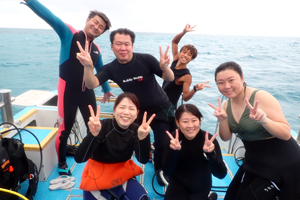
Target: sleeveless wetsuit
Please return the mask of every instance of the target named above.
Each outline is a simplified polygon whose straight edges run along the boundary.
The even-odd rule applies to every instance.
[[[179,70],[175,68],[178,62],[178,60],[175,61],[174,60],[171,66],[171,70],[173,71],[174,75],[174,80],[170,82],[166,81],[164,81],[162,87],[166,93],[169,98],[170,102],[177,108],[177,104],[181,94],[182,94],[183,88],[183,83],[182,85],[178,85],[176,84],[176,80],[185,75],[190,73],[189,69],[179,69]]]
[[[246,107],[243,113],[239,122],[239,123],[236,122],[232,114],[231,105],[231,99],[229,99],[228,102],[227,111],[226,111],[228,115],[228,122],[230,129],[232,133],[238,133],[238,135],[241,139],[246,140],[258,140],[273,137],[268,131],[264,129],[264,127],[260,124],[249,118],[250,110]],[[253,105],[254,99],[256,94],[258,90],[255,90],[252,94],[249,100],[250,104]]]
[[[298,200],[300,195],[300,147],[292,136],[288,141],[285,141],[277,138],[265,139],[272,135],[266,131],[261,124],[259,124],[249,118],[249,110],[247,105],[238,125],[234,119],[232,113],[230,99],[227,106],[228,122],[231,131],[238,134],[241,138],[244,144],[246,150],[245,157],[243,164],[240,168],[230,186],[226,195],[225,199],[233,200],[239,189],[242,178],[244,173],[248,173],[254,176],[260,177],[270,182],[271,181],[278,185],[280,190],[279,197],[281,199]],[[249,101],[252,106],[254,105],[254,98],[257,91],[254,91]]]
[[[174,121],[175,123],[174,112],[174,107],[161,87],[156,80],[155,75],[162,77],[162,72],[160,68],[159,63],[156,58],[149,54],[133,53],[133,57],[131,61],[125,64],[119,63],[117,59],[108,64],[104,65],[99,71],[96,76],[101,84],[109,79],[115,81],[124,92],[130,92],[136,95],[140,103],[140,109],[138,119],[140,125],[142,121],[144,112],[146,110],[148,115],[147,120],[154,112],[156,116],[153,120],[150,125],[154,133],[155,143],[154,141],[155,150],[154,154],[155,170],[161,169],[163,145],[168,138],[165,130],[171,131],[175,130]]]
[[[165,157],[163,167],[162,167],[164,174],[169,175],[169,184],[165,196],[165,200],[182,199],[189,199],[206,200],[211,189],[212,183],[212,174],[216,177],[221,179],[225,177],[227,173],[227,169],[223,161],[220,147],[217,140],[214,140],[215,150],[210,153],[205,153],[206,157],[204,155],[203,147],[205,140],[205,131],[200,130],[194,139],[190,140],[187,139],[180,130],[179,133],[179,141],[181,141],[181,150],[172,150],[169,146],[170,142],[166,143]],[[175,137],[175,131],[171,134]],[[209,138],[211,138],[212,134],[209,134]]]
[[[84,139],[78,148],[74,157],[76,162],[79,163],[86,162],[90,158],[96,161],[104,163],[114,163],[123,162],[131,159],[133,152],[135,152],[135,155],[138,161],[144,164],[149,161],[150,135],[148,135],[145,139],[141,140],[138,139],[137,131],[139,126],[134,123],[130,125],[128,129],[123,129],[119,127],[115,119],[105,119],[101,121],[102,128],[98,136],[94,137],[92,134],[88,134]],[[121,192],[120,196],[125,195],[129,199],[149,199],[145,191],[139,183],[133,179],[129,179],[129,184],[127,184],[127,188],[122,188],[122,184],[121,186],[111,190],[101,190],[101,195],[106,197],[114,193],[119,193]],[[85,199],[96,199],[94,195],[88,191],[84,192]],[[143,196],[143,198],[134,198],[129,196],[137,196],[139,197]],[[126,199],[125,197],[120,199]]]
[[[55,143],[57,153],[59,162],[66,162],[66,149],[67,141],[75,119],[77,108],[79,108],[86,125],[89,119],[90,113],[88,105],[91,105],[96,111],[96,103],[94,91],[86,88],[83,77],[84,68],[75,56],[79,51],[76,41],[79,41],[82,47],[85,48],[86,35],[84,31],[78,31],[69,25],[65,24],[61,19],[57,17],[49,10],[39,2],[36,0],[30,0],[25,4],[31,9],[40,17],[51,26],[58,35],[61,41],[61,45],[59,63],[58,99],[58,112],[59,116],[58,120],[59,128]],[[103,66],[102,57],[99,47],[93,42],[91,42],[89,51],[95,67],[97,71]],[[102,84],[102,86],[105,93],[111,91],[108,82]]]

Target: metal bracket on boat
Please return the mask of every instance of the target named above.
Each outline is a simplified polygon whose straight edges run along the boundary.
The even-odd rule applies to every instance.
[[[16,120],[14,124],[18,126],[21,126],[22,122],[20,120]]]
[[[14,99],[14,98],[12,99],[10,94],[11,92],[11,90],[7,89],[0,89],[0,105],[2,120],[2,122],[7,122],[14,123],[13,113],[12,108],[12,103],[11,103]],[[7,128],[11,126],[9,125],[4,125],[3,124],[4,128]]]

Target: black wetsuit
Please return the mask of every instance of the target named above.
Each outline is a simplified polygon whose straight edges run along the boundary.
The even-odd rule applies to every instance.
[[[174,75],[174,80],[170,82],[166,81],[164,81],[162,87],[166,93],[169,98],[170,102],[177,108],[177,104],[181,94],[182,94],[183,90],[183,84],[179,85],[176,84],[176,80],[185,75],[190,73],[189,69],[179,69],[179,70],[175,68],[178,62],[178,60],[175,61],[174,60],[171,66],[171,70],[173,71]]]
[[[144,164],[148,162],[149,160],[150,136],[148,135],[144,140],[139,140],[138,137],[137,132],[139,125],[135,123],[131,124],[128,129],[123,129],[119,127],[115,119],[105,119],[101,121],[102,128],[98,136],[94,137],[92,134],[88,134],[84,139],[78,148],[74,157],[76,162],[80,163],[85,162],[90,158],[94,160],[98,161],[102,163],[115,163],[124,162],[130,159],[135,151],[135,155],[138,161]],[[112,194],[121,196],[120,200],[121,199],[139,199],[144,200],[149,198],[144,189],[138,182],[129,178],[126,189],[121,186],[123,185],[107,190],[101,190],[101,195],[108,199],[114,199]],[[94,195],[88,191],[84,191],[84,199],[96,199]]]
[[[123,129],[119,127],[115,119],[105,119],[101,121],[102,128],[99,134],[96,138],[91,134],[87,135],[79,146],[74,158],[77,163],[81,163],[86,161],[90,158],[97,161],[105,163],[114,163],[123,162],[131,159],[134,150],[134,152],[138,161],[144,164],[149,161],[149,156],[150,138],[149,134],[144,140],[138,140],[137,132],[139,125],[135,123],[131,124],[128,129]]]
[[[225,177],[227,173],[227,169],[223,161],[220,147],[216,139],[214,140],[215,150],[210,153],[205,153],[206,157],[205,158],[203,148],[205,140],[205,131],[200,130],[194,139],[190,140],[187,139],[180,130],[179,133],[179,141],[181,141],[181,150],[172,150],[169,146],[170,142],[166,143],[165,157],[162,169],[163,169],[165,175],[169,176],[169,184],[165,196],[165,200],[171,200],[176,199],[185,200],[189,199],[190,200],[194,199],[199,200],[206,200],[211,189],[212,183],[212,174],[216,177],[221,179]],[[173,136],[175,136],[175,132],[172,132]],[[209,134],[209,138],[211,138],[212,134]]]
[[[154,143],[155,148],[154,155],[155,169],[157,170],[161,168],[163,152],[163,144],[168,138],[165,130],[171,131],[175,129],[174,107],[161,87],[156,80],[155,75],[162,77],[162,71],[156,58],[148,54],[134,53],[131,61],[125,64],[122,64],[116,59],[110,63],[103,66],[96,75],[99,81],[100,85],[109,79],[117,83],[124,92],[130,92],[135,94],[140,102],[140,106],[138,120],[140,125],[143,118],[144,111],[147,111],[148,119],[154,112],[156,116],[150,125],[154,133],[155,142]]]

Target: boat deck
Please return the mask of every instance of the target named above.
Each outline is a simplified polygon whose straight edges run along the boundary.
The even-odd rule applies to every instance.
[[[71,165],[72,175],[75,179],[75,185],[71,189],[61,190],[55,190],[53,191],[49,189],[50,184],[50,180],[57,178],[59,176],[58,172],[57,167],[53,170],[51,174],[46,181],[40,181],[39,183],[37,192],[34,199],[37,200],[45,199],[45,195],[48,200],[66,199],[67,200],[77,200],[82,199],[82,192],[79,188],[81,176],[85,163],[75,163],[73,156],[67,156],[67,162],[70,167]],[[154,188],[159,194],[155,192],[152,186],[152,179],[155,171],[154,170],[152,162],[150,162],[142,166],[137,162],[144,170],[144,174],[137,177],[138,180],[142,181],[151,199],[156,200],[162,200],[163,196],[158,195],[160,194],[164,194],[164,187],[159,186],[154,179]],[[224,179],[220,179],[213,177],[213,186],[218,186],[211,190],[218,190],[217,195],[218,193],[218,200],[224,198],[225,192],[219,192],[220,191],[226,191],[226,188],[216,188],[218,187],[226,187],[231,181],[233,176],[237,170],[238,166],[235,161],[233,154],[226,154],[224,151],[223,157],[224,161],[230,170]],[[25,195],[28,187],[28,181],[26,181],[21,184],[21,188],[18,193]]]

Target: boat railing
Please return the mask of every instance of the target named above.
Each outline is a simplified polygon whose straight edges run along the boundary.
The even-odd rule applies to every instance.
[[[13,113],[12,106],[12,101],[14,101],[14,97],[12,100],[10,93],[11,95],[11,90],[7,89],[0,89],[0,105],[2,120],[2,122],[5,122],[14,123]],[[11,126],[8,124],[4,125],[3,124],[4,128],[7,128]]]
[[[300,142],[300,128],[299,130],[297,138],[297,141]],[[300,115],[298,117],[300,120]]]

